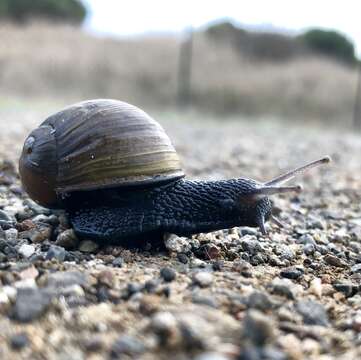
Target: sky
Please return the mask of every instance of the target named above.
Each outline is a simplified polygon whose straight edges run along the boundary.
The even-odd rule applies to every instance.
[[[101,34],[121,36],[130,36],[143,34],[151,32],[160,33],[179,32],[190,26],[197,28],[209,22],[222,18],[231,19],[246,26],[268,28],[295,33],[311,27],[331,28],[342,32],[355,44],[358,56],[361,56],[361,0],[355,0],[250,0],[102,0],[84,0],[90,11],[90,15],[85,25],[88,30]]]

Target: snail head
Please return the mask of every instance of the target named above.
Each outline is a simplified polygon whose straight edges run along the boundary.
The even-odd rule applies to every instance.
[[[301,174],[313,168],[330,162],[331,158],[327,156],[290,171],[275,178],[265,183],[260,183],[254,182],[252,189],[242,193],[241,198],[242,202],[248,202],[254,213],[254,218],[261,231],[264,235],[267,233],[265,227],[265,221],[269,219],[275,222],[279,226],[284,226],[272,213],[272,205],[269,199],[269,196],[276,194],[292,192],[299,193],[303,190],[302,185],[288,186],[283,186],[283,184],[291,180],[297,175]]]

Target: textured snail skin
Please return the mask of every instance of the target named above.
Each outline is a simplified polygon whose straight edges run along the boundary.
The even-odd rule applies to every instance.
[[[183,179],[161,186],[150,189],[112,189],[88,192],[73,193],[67,200],[67,207],[74,230],[79,236],[109,242],[121,243],[130,239],[172,233],[185,236],[197,233],[213,231],[238,226],[259,226],[258,220],[260,216],[267,221],[271,213],[271,203],[268,197],[257,198],[254,194],[254,190],[259,185],[256,181],[248,179],[235,179],[219,181],[193,181]]]

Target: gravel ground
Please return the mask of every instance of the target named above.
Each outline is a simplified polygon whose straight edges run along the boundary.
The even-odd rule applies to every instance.
[[[159,118],[178,149],[189,178],[214,179],[244,176],[266,181],[284,171],[326,154],[332,155],[334,162],[329,167],[313,170],[298,180],[306,189],[299,195],[274,196],[274,205],[286,226],[282,229],[268,223],[269,236],[262,236],[257,229],[239,228],[198,235],[190,239],[171,236],[165,240],[166,251],[159,251],[146,242],[143,249],[127,249],[111,246],[101,246],[91,241],[79,241],[69,227],[66,216],[60,212],[53,213],[34,204],[21,190],[15,162],[27,131],[42,118],[48,109],[22,108],[12,111],[0,108],[0,141],[0,299],[0,359],[170,359],[220,360],[225,359],[251,360],[262,359],[355,359],[361,357],[361,214],[359,202],[361,189],[361,164],[356,156],[361,151],[361,139],[347,130],[290,126],[280,122],[258,121],[241,121],[215,122],[190,115],[182,122],[180,116],[162,114]]]

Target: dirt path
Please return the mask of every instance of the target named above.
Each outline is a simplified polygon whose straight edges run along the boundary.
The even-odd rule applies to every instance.
[[[275,196],[274,203],[281,219],[288,226],[281,230],[274,225],[268,225],[269,236],[263,237],[256,229],[240,228],[195,236],[191,239],[173,238],[167,242],[168,252],[158,253],[150,247],[142,252],[77,240],[69,229],[64,215],[51,213],[29,201],[21,191],[13,163],[19,153],[25,133],[43,118],[53,105],[33,107],[8,104],[0,108],[0,210],[0,307],[0,359],[101,359],[105,358],[140,359],[285,359],[355,359],[361,356],[361,212],[360,208],[361,182],[361,137],[340,129],[289,127],[280,123],[273,125],[265,121],[240,121],[216,122],[187,115],[183,122],[180,115],[162,114],[159,119],[167,130],[182,158],[187,173],[192,178],[215,179],[243,176],[265,181],[286,170],[329,153],[335,161],[327,168],[314,170],[297,180],[306,188],[300,196]]]

